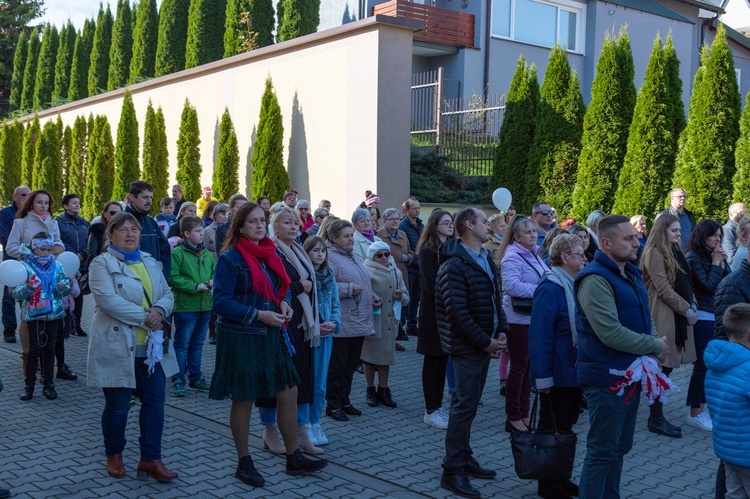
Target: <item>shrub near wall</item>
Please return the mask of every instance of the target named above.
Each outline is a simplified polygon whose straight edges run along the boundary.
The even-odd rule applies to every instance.
[[[225,108],[220,124],[218,147],[218,160],[213,172],[212,186],[213,196],[217,199],[223,202],[228,201],[229,197],[235,193],[239,192],[239,156],[238,141],[228,108]]]
[[[169,185],[167,140],[163,114],[160,107],[156,113],[150,100],[146,112],[142,155],[143,163],[142,179],[152,185],[154,189],[154,202],[151,207],[153,216],[160,211],[159,203],[162,198],[169,195],[168,191]]]
[[[200,137],[197,111],[186,98],[183,109],[177,145],[177,165],[176,182],[184,187],[184,198],[193,202],[200,198],[201,194],[200,178],[201,174],[200,155]]]
[[[115,159],[115,173],[113,195],[116,199],[125,199],[131,182],[138,180],[140,176],[138,123],[131,93],[127,89],[124,94],[120,120],[118,126]]]
[[[252,180],[252,198],[256,199],[262,196],[268,197],[272,202],[282,200],[283,194],[290,186],[288,174],[284,167],[283,156],[283,138],[284,134],[281,111],[270,76],[266,81],[262,100],[256,140],[253,146],[253,153],[251,161],[253,169]]]

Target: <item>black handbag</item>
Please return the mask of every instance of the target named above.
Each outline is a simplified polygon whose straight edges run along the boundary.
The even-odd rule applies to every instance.
[[[91,291],[89,283],[89,274],[87,273],[80,277],[78,281],[80,290],[82,295],[87,295],[91,293]]]
[[[573,470],[577,440],[577,435],[573,432],[558,432],[554,414],[552,414],[553,432],[538,432],[536,425],[537,408],[539,396],[537,393],[533,403],[529,431],[512,431],[510,436],[515,472],[520,479],[545,480],[565,480],[570,479]],[[550,399],[550,410],[552,408]]]
[[[511,296],[511,305],[514,312],[525,315],[531,315],[532,311],[533,301],[532,297],[525,298],[519,297],[515,297]],[[527,260],[523,257],[519,255],[534,272],[537,276],[539,280],[541,280],[541,276],[534,266]]]

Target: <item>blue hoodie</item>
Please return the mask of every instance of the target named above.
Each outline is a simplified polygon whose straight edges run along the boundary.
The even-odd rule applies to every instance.
[[[715,454],[720,458],[738,466],[750,467],[750,438],[747,431],[750,426],[750,350],[741,344],[720,340],[711,340],[704,353],[704,361],[708,369],[705,382],[706,397],[713,424],[713,441]]]

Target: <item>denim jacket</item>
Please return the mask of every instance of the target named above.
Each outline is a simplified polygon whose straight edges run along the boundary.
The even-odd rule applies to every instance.
[[[316,271],[316,280],[318,303],[318,310],[321,323],[328,321],[335,323],[337,328],[331,333],[339,333],[341,325],[341,310],[337,284],[334,275],[330,268],[326,268],[322,273]]]
[[[234,248],[221,254],[217,262],[214,279],[213,298],[213,310],[218,316],[217,326],[228,332],[246,334],[265,335],[268,326],[257,320],[258,311],[271,310],[271,302],[254,291],[250,275],[250,270],[242,255]],[[282,300],[291,304],[291,288]]]

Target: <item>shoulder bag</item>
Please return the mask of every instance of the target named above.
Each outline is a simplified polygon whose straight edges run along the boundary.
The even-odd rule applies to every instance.
[[[511,303],[513,311],[520,314],[527,315],[531,315],[533,302],[533,297],[524,298],[520,297],[515,297],[511,296]],[[524,260],[528,266],[532,269],[537,276],[540,281],[542,276],[541,276],[534,266],[527,260],[523,256],[519,255],[520,258]]]

